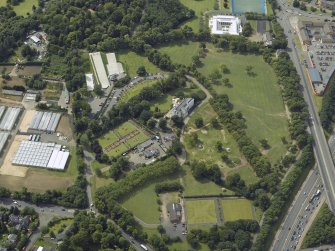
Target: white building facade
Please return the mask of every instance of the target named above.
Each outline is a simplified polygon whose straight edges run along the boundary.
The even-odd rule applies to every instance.
[[[242,27],[240,18],[234,16],[224,15],[218,15],[216,16],[212,16],[209,21],[209,27],[211,31],[212,34],[221,35],[229,34],[230,35],[239,35],[242,31]]]

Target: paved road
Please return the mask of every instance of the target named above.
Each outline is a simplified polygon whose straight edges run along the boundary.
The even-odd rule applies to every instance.
[[[99,213],[95,210],[93,203],[93,198],[92,198],[90,182],[92,175],[94,175],[91,166],[91,164],[94,159],[94,158],[93,154],[90,153],[85,150],[84,153],[84,160],[88,167],[85,174],[86,178],[86,179],[88,182],[87,188],[86,190],[88,198],[91,211],[92,211],[97,214]],[[123,229],[119,228],[120,231],[124,238],[127,239],[136,250],[139,251],[143,250],[140,246],[141,243],[140,243],[133,238],[133,237],[126,233]],[[110,220],[112,222],[117,226],[118,226],[114,221]],[[151,250],[148,246],[148,250]]]
[[[296,196],[289,210],[287,215],[276,236],[274,244],[271,249],[275,251],[290,250],[295,250],[299,240],[305,229],[305,226],[310,219],[315,208],[321,206],[318,204],[321,198],[310,203],[310,200],[315,193],[319,188],[321,191],[321,181],[319,173],[317,168],[313,168],[308,177],[304,183],[301,189]],[[308,207],[307,211],[306,209],[307,205]]]

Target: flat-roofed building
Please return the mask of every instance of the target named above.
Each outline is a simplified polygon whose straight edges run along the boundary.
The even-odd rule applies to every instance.
[[[239,35],[242,31],[242,27],[240,18],[234,16],[224,15],[218,15],[216,16],[212,16],[209,21],[209,27],[211,31],[212,34],[221,35],[229,34],[232,35]]]
[[[93,91],[94,89],[94,81],[93,74],[85,74],[85,76],[87,88],[88,91]]]

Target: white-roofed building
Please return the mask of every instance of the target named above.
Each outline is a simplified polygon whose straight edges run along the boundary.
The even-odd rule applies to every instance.
[[[94,81],[93,74],[85,74],[87,89],[89,91],[93,91],[94,89]]]
[[[110,83],[108,77],[103,60],[100,52],[95,52],[93,53],[89,53],[89,55],[96,79],[99,85],[100,83],[101,87],[101,88],[105,89],[109,87],[110,85]]]
[[[33,43],[38,44],[42,43],[41,42],[41,40],[36,36],[34,35],[29,38],[31,39]]]
[[[209,27],[210,29],[212,34],[221,35],[229,34],[232,35],[239,35],[242,31],[242,27],[240,18],[234,16],[224,15],[218,15],[210,18],[209,23]]]
[[[46,168],[56,170],[64,170],[68,159],[69,158],[69,154],[68,150],[64,150],[61,145],[53,143],[48,143],[32,141],[22,141],[17,152],[16,153],[12,161],[12,164],[15,165],[25,166],[38,167]]]
[[[107,67],[108,72],[108,76],[110,80],[117,80],[123,78],[125,75],[122,64],[119,62],[117,62],[115,53],[107,53],[106,56],[108,62]]]

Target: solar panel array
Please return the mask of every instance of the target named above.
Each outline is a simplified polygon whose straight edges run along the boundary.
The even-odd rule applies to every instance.
[[[13,127],[21,111],[21,108],[13,107],[9,107],[6,111],[1,120],[0,125],[0,129],[3,130],[8,130],[6,131],[12,130]],[[0,111],[1,114],[2,116],[3,110],[2,113],[1,113],[1,109]]]
[[[8,139],[9,135],[9,133],[7,132],[0,132],[0,151],[1,153]]]
[[[11,164],[18,165],[37,167],[41,167],[60,170],[64,170],[66,165],[67,160],[69,156],[69,151],[62,151],[62,146],[58,144],[52,143],[47,143],[31,141],[22,141],[18,150]]]
[[[36,113],[29,127],[29,129],[44,131],[48,132],[53,133],[57,130],[56,129],[61,117],[61,113],[43,112],[40,111]]]

